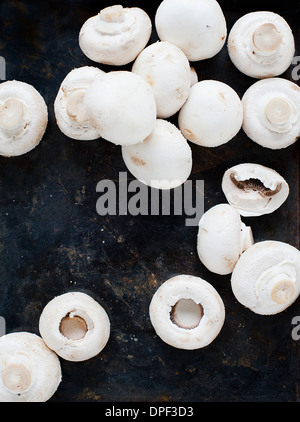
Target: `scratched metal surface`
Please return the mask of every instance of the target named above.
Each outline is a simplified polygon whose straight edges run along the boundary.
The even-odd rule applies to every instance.
[[[230,290],[230,276],[217,276],[206,270],[197,257],[196,246],[197,227],[185,227],[185,216],[99,216],[96,211],[96,184],[103,179],[118,180],[120,170],[126,172],[119,148],[105,141],[80,142],[65,138],[56,125],[53,110],[53,103],[61,81],[72,68],[94,64],[81,53],[77,41],[79,30],[84,21],[110,3],[106,1],[3,1],[0,5],[0,53],[7,61],[7,79],[17,79],[33,84],[45,98],[49,108],[49,124],[43,140],[35,150],[18,158],[0,158],[0,316],[5,318],[8,332],[26,330],[38,334],[38,320],[43,307],[55,296],[65,292],[77,290],[89,293],[105,307],[111,320],[111,338],[102,353],[89,361],[76,363],[61,360],[63,380],[50,402],[185,401],[297,401],[299,397],[299,343],[291,338],[291,319],[300,313],[299,301],[279,315],[268,317],[255,315],[237,303]],[[274,168],[286,178],[292,190],[285,205],[271,215],[243,220],[253,228],[255,241],[271,239],[285,241],[299,248],[299,143],[284,150],[271,151],[254,144],[241,131],[231,142],[215,149],[205,149],[191,145],[193,153],[193,168],[190,180],[205,180],[205,210],[225,200],[220,187],[221,177],[229,166],[250,160]],[[156,288],[169,277],[181,273],[197,275],[212,283],[223,298],[226,309],[226,321],[218,338],[205,349],[193,351],[177,350],[163,343],[155,334],[149,320],[148,307]],[[213,59],[194,64],[200,79],[218,79],[231,85],[241,95],[255,81],[238,72],[231,63],[225,48]],[[286,1],[280,10],[273,5],[272,10],[285,17],[294,31],[299,55],[300,34],[298,2]],[[246,12],[255,10],[252,2],[221,1],[229,30],[236,19]],[[154,1],[143,7],[152,19],[160,1]],[[267,2],[260,2],[259,9],[271,9]],[[292,80],[290,68],[282,77]],[[150,42],[158,40],[154,29]],[[138,6],[137,2],[128,1],[126,6]],[[176,123],[177,115],[170,120]]]

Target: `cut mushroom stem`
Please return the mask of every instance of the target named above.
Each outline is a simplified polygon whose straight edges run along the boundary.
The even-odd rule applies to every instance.
[[[20,121],[23,121],[24,111],[24,104],[20,101],[16,99],[8,99],[1,108],[0,117],[0,124],[1,128],[6,129],[14,129],[20,126]]]
[[[124,22],[125,19],[123,7],[120,5],[115,5],[107,7],[100,11],[99,16],[100,21],[102,21],[110,23],[120,23]]]
[[[21,364],[16,364],[12,363],[7,365],[2,372],[2,380],[4,385],[10,392],[14,393],[18,393],[25,392],[31,384],[31,375],[30,371],[25,365]]]
[[[292,116],[292,112],[291,108],[289,104],[284,98],[276,97],[270,100],[267,104],[265,108],[265,115],[269,122],[275,126],[278,126],[283,125],[289,122],[289,121]]]
[[[179,327],[186,329],[191,329],[196,328],[199,324],[203,315],[203,307],[192,299],[187,299],[181,298],[172,308],[170,314],[171,321]]]
[[[277,52],[281,44],[282,40],[282,36],[274,24],[270,23],[266,23],[261,25],[254,31],[252,39],[254,46],[259,50],[260,54],[271,55]]]
[[[85,122],[89,120],[85,112],[83,105],[83,100],[86,93],[86,90],[81,89],[83,90],[78,90],[69,95],[67,102],[66,109],[67,113],[71,120],[80,124]]]
[[[236,187],[245,191],[250,190],[257,191],[261,196],[270,197],[275,195],[281,190],[282,184],[278,184],[276,188],[273,190],[269,188],[268,188],[258,179],[251,178],[246,180],[237,180],[236,178],[236,174],[231,172],[230,177],[231,181],[233,182]]]

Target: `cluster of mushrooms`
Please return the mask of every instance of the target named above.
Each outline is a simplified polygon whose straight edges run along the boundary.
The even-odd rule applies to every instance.
[[[149,186],[159,189],[172,189],[186,182],[192,170],[192,154],[188,141],[203,147],[215,148],[230,141],[243,129],[249,138],[267,149],[281,149],[292,145],[300,135],[300,89],[295,83],[279,77],[291,65],[295,51],[294,38],[290,27],[282,17],[272,12],[252,12],[241,17],[233,26],[228,36],[225,17],[216,0],[163,0],[156,12],[155,25],[159,41],[148,45],[153,27],[149,17],[140,7],[125,8],[120,5],[107,7],[85,22],[79,33],[79,44],[83,53],[93,62],[117,67],[115,71],[105,72],[96,66],[86,66],[73,69],[62,82],[53,105],[58,128],[69,138],[82,141],[102,139],[120,146],[125,165],[134,177]],[[254,163],[241,163],[227,170],[222,178],[222,189],[228,202],[216,205],[204,213],[199,223],[197,249],[200,261],[212,273],[231,276],[232,293],[241,304],[258,314],[269,315],[283,311],[295,301],[300,293],[300,252],[294,246],[278,241],[254,242],[251,228],[242,223],[242,218],[271,213],[283,205],[289,194],[289,187],[284,178],[273,169]],[[72,361],[87,360],[101,352],[109,339],[110,325],[108,316],[100,304],[84,293],[73,292],[57,296],[46,305],[40,317],[39,328],[41,337],[25,332],[7,334],[0,339],[0,401],[47,401],[56,391],[61,380],[60,358]],[[176,348],[192,350],[206,347],[217,337],[225,321],[225,307],[220,295],[209,282],[193,275],[178,275],[164,282],[154,294],[149,307],[150,320],[157,335],[166,343]],[[0,154],[7,157],[25,154],[37,146],[45,133],[48,120],[47,105],[33,86],[18,81],[8,81],[0,84]],[[228,55],[239,71],[257,80],[245,93],[242,100],[228,84],[214,80],[199,80],[191,62],[208,59],[218,54],[227,40]],[[178,112],[178,127],[167,121]],[[131,71],[119,69],[132,62]]]

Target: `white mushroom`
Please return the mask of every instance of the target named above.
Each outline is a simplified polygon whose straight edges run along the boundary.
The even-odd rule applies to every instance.
[[[219,53],[225,43],[227,32],[226,21],[222,10],[218,2],[214,0],[163,0],[156,11],[155,20],[156,31],[161,41],[168,41],[179,47],[186,55],[190,62],[207,59],[212,57]]]
[[[234,65],[243,73],[251,77],[259,79],[277,76],[285,72],[291,64],[295,53],[295,45],[293,33],[287,22],[279,15],[275,13],[266,11],[258,11],[246,14],[236,21],[231,30],[228,37],[228,53]]]
[[[243,120],[243,109],[241,101],[237,93],[228,85],[222,82],[213,80],[204,80],[195,84],[191,87],[188,99],[179,112],[178,121],[180,129],[185,137],[190,141],[201,146],[208,147],[216,147],[226,143],[236,136],[241,128]]]
[[[197,240],[197,250],[200,261],[204,264],[207,269],[214,273],[221,275],[228,275],[232,272],[239,258],[245,250],[249,248],[254,242],[251,227],[246,226],[241,220],[240,213],[234,208],[228,204],[218,204],[204,213],[199,222],[199,226]]]
[[[60,295],[54,298],[46,305],[41,314],[39,322],[39,328],[41,336],[49,348],[54,351],[62,358],[69,361],[85,361],[99,354],[107,344],[110,334],[110,323],[108,315],[102,306],[87,294],[79,292],[71,292]]]
[[[243,130],[249,138],[258,144],[266,148],[273,149],[281,149],[289,146],[296,142],[300,135],[300,89],[298,85],[286,79],[280,78],[270,78],[258,81],[251,85],[246,91],[243,96],[242,101],[244,113]]]
[[[190,350],[202,348],[210,344],[219,334],[223,326],[225,318],[225,309],[224,304],[220,296],[213,286],[199,277],[188,275],[178,275],[164,282],[155,293],[152,298],[149,309],[150,320],[157,335],[166,343],[176,348]]]
[[[258,216],[271,213],[280,207],[285,201],[289,194],[289,185],[281,175],[272,169],[258,164],[248,163],[244,163],[231,167],[224,173],[222,181],[222,190],[229,204],[236,208],[243,217]]]
[[[142,143],[122,147],[122,153],[123,159],[129,171],[139,180],[149,186],[159,189],[172,189],[184,183],[190,175],[192,168],[192,154],[190,146],[177,127],[166,120],[161,119],[157,119],[154,130]]]
[[[298,298],[300,291],[300,251],[293,246],[283,242],[275,241],[263,241],[255,244],[245,251],[237,263],[232,274],[231,281],[232,290],[237,300],[243,305],[258,314],[265,315],[272,315],[283,311],[291,305]]]
[[[84,23],[80,31],[79,38],[79,45],[84,54],[90,59],[96,62],[105,64],[118,66],[125,65],[133,61],[137,56],[145,47],[150,39],[152,28],[152,24],[150,19],[146,12],[138,7],[124,8],[120,5],[114,5],[105,8],[97,15],[90,18]]]
[[[187,58],[180,48],[168,42],[157,42],[145,48],[139,55],[133,64],[132,71],[144,78],[151,87],[153,91],[156,102],[158,118],[167,118],[175,114],[183,105],[187,99],[190,91],[191,79],[191,70],[189,62]]]
[[[96,67],[88,66],[78,68],[74,69],[66,76],[61,85],[57,94],[54,104],[54,108],[57,125],[62,132],[67,136],[73,139],[82,140],[93,140],[100,137],[99,129],[93,127],[90,123],[83,105],[83,100],[87,90],[91,83],[98,77],[102,76],[106,73]]]
[[[61,368],[59,359],[55,353],[49,349],[41,338],[34,334],[26,332],[17,332],[4,335],[0,339],[0,402],[45,402],[49,400],[57,390],[61,380]]]
[[[37,90],[32,85],[19,81],[13,80],[4,82],[0,84],[0,155],[8,157],[23,155],[36,147],[40,142],[45,132],[48,121],[48,112],[46,104],[43,98]]]
[[[157,113],[154,95],[151,88],[147,82],[140,76],[128,71],[112,71],[97,79],[91,84],[87,91],[83,101],[85,109],[92,125],[101,132],[103,138],[117,145],[131,145],[142,141],[151,133],[154,128]]]

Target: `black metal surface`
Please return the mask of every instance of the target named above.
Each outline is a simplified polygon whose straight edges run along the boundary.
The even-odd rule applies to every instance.
[[[75,290],[87,292],[104,306],[111,320],[111,338],[102,353],[89,361],[76,363],[61,360],[63,380],[50,402],[147,401],[199,402],[206,401],[297,401],[299,397],[299,344],[291,336],[292,318],[300,313],[299,301],[283,313],[268,317],[256,315],[236,302],[231,291],[229,276],[217,276],[206,270],[197,257],[196,245],[197,227],[185,227],[185,216],[99,216],[96,211],[96,184],[103,179],[118,180],[120,171],[126,171],[119,148],[105,141],[78,142],[65,137],[56,126],[53,110],[53,103],[60,83],[72,68],[87,65],[96,65],[83,55],[78,45],[78,33],[84,21],[112,2],[80,1],[3,1],[0,5],[0,54],[7,61],[6,78],[32,83],[44,97],[49,108],[49,124],[43,140],[35,150],[21,157],[0,159],[0,313],[5,318],[8,332],[26,330],[38,334],[38,320],[43,307],[56,295]],[[241,131],[231,142],[214,150],[193,146],[193,169],[190,180],[205,180],[205,209],[225,201],[220,185],[223,173],[228,167],[245,161],[263,164],[276,169],[290,183],[290,196],[284,205],[271,215],[243,220],[252,226],[255,241],[271,239],[287,242],[299,248],[299,142],[284,150],[271,151],[254,144]],[[163,343],[155,334],[149,320],[148,309],[151,298],[159,285],[171,276],[182,273],[197,275],[212,283],[224,300],[226,311],[225,325],[217,339],[205,349],[193,351],[177,350]],[[229,60],[226,47],[213,59],[193,64],[200,79],[217,79],[230,85],[241,95],[255,81],[238,72]],[[262,2],[257,10],[268,9],[279,13],[287,19],[295,34],[298,54],[300,40],[298,2],[286,2],[280,7]],[[255,10],[253,2],[221,1],[229,30],[237,18],[246,12]],[[152,19],[160,1],[143,6]],[[290,68],[282,77],[292,80]],[[123,6],[140,6],[132,1]],[[157,39],[154,30],[150,43]],[[99,65],[104,71],[110,68]],[[170,120],[176,123],[176,116]]]

